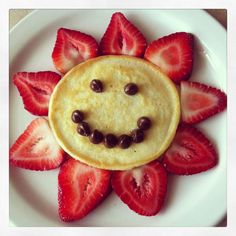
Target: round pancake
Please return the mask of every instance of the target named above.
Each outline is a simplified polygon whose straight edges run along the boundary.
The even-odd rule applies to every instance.
[[[174,84],[158,67],[142,59],[128,56],[110,56],[103,56],[92,59],[78,65],[71,70],[63,77],[54,90],[50,100],[49,111],[49,121],[54,134],[58,142],[64,150],[74,158],[95,167],[114,170],[121,170],[130,169],[147,163],[159,157],[167,148],[170,144],[175,134],[180,116],[180,105],[178,93]],[[77,133],[77,125],[71,121],[72,112],[77,109],[83,111],[85,115],[85,121],[89,124],[92,129],[98,129],[104,134],[112,133],[118,136],[122,134],[129,134],[133,129],[137,128],[137,122],[138,118],[145,116],[149,117],[152,122],[151,128],[145,132],[145,138],[143,142],[136,144],[133,143],[128,149],[122,149],[118,146],[111,148],[105,147],[103,143],[99,144],[92,144],[88,137],[82,136]],[[126,95],[123,88],[126,84],[131,82],[137,84],[139,89],[138,93],[133,96]],[[103,93],[96,93],[90,89],[90,82],[94,79],[98,79],[102,81],[104,88]]]

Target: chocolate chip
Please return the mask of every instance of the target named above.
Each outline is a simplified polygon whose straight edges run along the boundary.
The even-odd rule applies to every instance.
[[[112,134],[107,134],[104,139],[104,145],[108,148],[112,148],[116,146],[118,141],[116,136]]]
[[[90,128],[88,124],[89,123],[84,122],[80,122],[82,123],[78,124],[77,131],[80,135],[85,136],[89,136],[91,132]]]
[[[139,143],[143,141],[144,139],[144,134],[143,130],[139,129],[135,129],[131,132],[131,136],[134,143]]]
[[[151,120],[147,117],[142,117],[138,119],[137,124],[138,128],[140,128],[142,130],[146,130],[150,128],[151,126]]]
[[[73,112],[71,118],[74,123],[79,123],[83,121],[84,117],[84,116],[83,112],[79,111],[80,110],[76,110],[74,111]]]
[[[97,144],[101,143],[102,142],[104,138],[103,134],[99,131],[95,129],[91,134],[89,138],[92,143]]]
[[[119,138],[118,144],[120,148],[125,149],[129,147],[132,143],[132,138],[130,136],[123,134],[125,135],[121,135]]]
[[[90,83],[90,87],[93,91],[97,93],[101,93],[103,90],[103,85],[101,81],[99,80],[94,79],[94,81],[93,79]]]
[[[134,83],[129,83],[127,84],[126,84],[124,88],[124,92],[128,95],[135,95],[138,91],[138,86]]]

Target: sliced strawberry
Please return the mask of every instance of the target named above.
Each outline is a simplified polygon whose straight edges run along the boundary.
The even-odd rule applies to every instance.
[[[117,12],[112,15],[111,20],[106,31],[103,36],[100,43],[100,49],[103,55],[104,54],[121,54],[139,57],[142,57],[146,48],[147,45],[146,40],[140,31],[129,21],[126,18],[122,13],[118,12]]]
[[[57,37],[55,45],[52,54],[52,58],[55,66],[57,70],[64,74],[65,73],[78,64],[88,59],[96,57],[98,54],[98,45],[95,39],[91,36],[86,34],[79,31],[64,28],[60,28],[57,32]]]
[[[33,120],[23,133],[19,137],[10,149],[10,163],[15,166],[27,169],[34,170],[40,170],[40,171],[53,169],[58,167],[64,160],[65,154],[64,152],[57,143],[54,137],[50,128],[47,120],[43,118],[38,118]]]
[[[201,132],[192,126],[186,124],[182,124],[178,127],[176,135],[171,145],[164,155],[163,160],[163,164],[169,172],[179,175],[188,175],[195,174],[200,172],[205,171],[213,167],[217,164],[218,159],[217,154],[213,145]]]
[[[107,196],[111,189],[110,181],[111,171],[99,169],[89,166],[71,158],[62,165],[58,177],[58,195],[59,211],[59,215],[62,220],[67,222],[81,219],[94,209]]]
[[[43,71],[39,72],[20,72],[16,73],[13,77],[13,81],[17,88],[23,100],[24,106],[26,110],[35,115],[44,116],[48,116],[48,109],[50,97],[52,93],[54,88],[58,82],[62,78],[59,74],[49,71]]]
[[[193,45],[194,39],[192,34],[184,32],[178,32],[161,38],[154,41],[147,47],[144,57],[148,60],[160,67],[163,72],[166,73],[177,85],[182,80],[186,80],[190,78],[192,72],[193,66]]]
[[[141,215],[150,216],[156,215],[160,210],[163,204],[166,195],[167,187],[167,174],[164,168],[157,160],[153,162],[148,164],[131,170],[123,171],[117,171],[113,173],[112,180],[112,186],[116,193],[121,199],[130,209]]]
[[[183,122],[191,124],[197,123],[206,119],[222,111],[226,108],[227,104],[227,98],[225,93],[216,88],[203,84],[197,82],[193,82],[181,81],[181,100],[182,120]]]

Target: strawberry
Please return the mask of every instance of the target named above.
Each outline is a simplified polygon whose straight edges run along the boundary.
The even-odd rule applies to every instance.
[[[98,54],[98,45],[95,39],[91,36],[82,32],[74,30],[64,28],[60,28],[57,32],[57,37],[55,45],[52,54],[52,58],[55,66],[57,70],[64,74],[72,68],[78,64],[88,59],[96,57]]]
[[[58,179],[58,192],[59,214],[61,220],[67,222],[81,219],[93,210],[97,205],[101,203],[110,192],[111,188],[110,182],[111,172],[107,170],[98,169],[94,167],[89,166],[76,160],[71,158],[62,165],[59,172]]]
[[[117,12],[112,15],[111,20],[106,31],[103,36],[100,43],[100,47],[102,54],[121,54],[139,57],[142,57],[146,48],[147,45],[146,40],[140,31],[129,21],[126,18],[122,13],[118,12]]]
[[[222,111],[226,108],[227,104],[227,98],[225,93],[216,88],[203,84],[197,82],[193,82],[181,81],[181,100],[182,120],[183,122],[191,124],[197,123],[206,119]]]
[[[121,199],[130,209],[141,215],[150,216],[156,215],[160,210],[164,202],[165,197],[167,189],[167,175],[166,171],[162,165],[158,161],[154,161],[146,165],[129,170],[125,171],[117,171],[113,173],[112,178],[112,186],[116,193]]]
[[[64,160],[65,154],[64,152],[57,143],[53,135],[48,122],[45,118],[37,118],[33,120],[23,133],[19,137],[10,149],[10,163],[15,166],[27,169],[34,170],[40,170],[40,171],[53,169],[58,167]]]
[[[20,72],[16,73],[13,77],[13,81],[17,88],[23,100],[24,106],[26,110],[35,115],[44,116],[48,116],[48,109],[50,97],[52,93],[54,88],[58,82],[62,78],[59,74],[49,71],[42,71],[38,72]]]
[[[163,164],[168,171],[174,174],[181,175],[190,175],[205,171],[213,167],[217,164],[218,159],[217,154],[213,145],[201,132],[192,126],[187,124],[182,124],[178,127],[176,135],[172,143],[168,149],[165,153],[163,157]]]
[[[178,33],[171,34],[167,36],[160,38],[152,42],[147,48],[144,57],[148,60],[160,67],[163,72],[166,73],[177,85],[182,80],[186,80],[190,78],[192,72],[193,66],[193,45],[194,39],[192,34],[184,32],[176,32]]]

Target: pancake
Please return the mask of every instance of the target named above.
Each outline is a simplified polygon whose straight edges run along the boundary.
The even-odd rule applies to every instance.
[[[54,90],[50,100],[49,111],[49,122],[56,139],[62,148],[72,157],[92,166],[104,169],[117,170],[124,170],[133,168],[147,163],[159,157],[168,147],[174,137],[180,116],[180,107],[179,96],[175,86],[171,80],[156,66],[142,59],[129,56],[117,56],[109,55],[91,59],[76,66],[65,75],[57,85]],[[80,110],[84,112],[86,121],[92,129],[98,129],[104,134],[112,133],[118,136],[122,134],[129,134],[131,130],[137,128],[137,120],[141,117],[146,116],[150,118],[152,122],[152,127],[145,132],[145,139],[140,143],[133,143],[128,149],[123,149],[118,146],[111,148],[105,147],[103,143],[97,144],[91,143],[88,137],[82,136],[77,132],[77,124],[71,121],[71,116],[74,110]],[[98,79],[102,81],[104,88],[103,93],[96,93],[90,87],[90,82],[94,79]],[[129,83],[135,83],[139,89],[138,93],[132,96],[125,94],[124,86]]]

